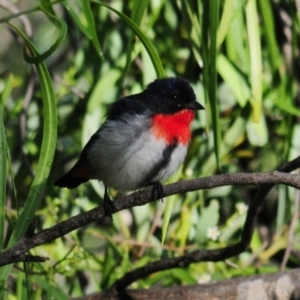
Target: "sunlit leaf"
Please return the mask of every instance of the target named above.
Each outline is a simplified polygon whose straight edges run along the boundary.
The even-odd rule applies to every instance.
[[[251,80],[252,96],[250,102],[253,108],[253,113],[252,117],[254,122],[258,122],[260,118],[262,102],[262,66],[261,49],[259,29],[259,23],[257,11],[256,6],[256,0],[248,0],[246,7],[246,14],[247,26],[249,45],[249,50],[251,61]]]

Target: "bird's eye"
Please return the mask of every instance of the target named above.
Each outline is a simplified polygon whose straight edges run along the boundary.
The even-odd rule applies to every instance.
[[[177,99],[177,95],[173,93],[172,92],[171,96],[173,100],[176,100]]]

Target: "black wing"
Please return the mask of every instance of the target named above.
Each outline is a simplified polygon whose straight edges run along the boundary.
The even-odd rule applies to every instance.
[[[146,105],[146,100],[147,102],[146,96],[144,92],[141,93],[122,98],[116,102],[111,105],[108,110],[107,116],[107,120],[115,120],[122,119],[122,115],[123,117],[126,113],[126,116],[131,115],[139,115],[147,113],[150,113],[149,105]]]

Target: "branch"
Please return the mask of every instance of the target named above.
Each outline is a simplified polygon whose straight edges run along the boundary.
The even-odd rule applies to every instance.
[[[181,268],[189,266],[192,263],[203,261],[222,261],[231,257],[236,256],[247,249],[251,241],[253,233],[258,210],[263,202],[263,200],[270,190],[275,182],[271,182],[274,177],[280,177],[283,175],[282,179],[290,176],[294,183],[293,186],[299,189],[299,178],[297,174],[290,175],[282,172],[291,172],[300,166],[300,156],[294,160],[284,165],[277,171],[266,173],[252,173],[255,177],[249,176],[250,174],[229,174],[226,177],[229,181],[234,179],[239,179],[238,182],[230,184],[255,184],[252,179],[257,182],[256,180],[259,179],[259,183],[263,184],[259,188],[254,198],[250,203],[245,223],[243,229],[241,238],[239,242],[233,245],[219,249],[207,250],[197,250],[183,255],[179,257],[160,260],[139,268],[125,274],[121,279],[117,280],[111,288],[121,293],[126,293],[125,289],[132,283],[153,273],[164,270],[175,268]],[[220,175],[211,177],[211,184],[212,184],[219,179],[224,177],[224,175]]]
[[[181,193],[203,189],[208,189],[228,185],[248,185],[271,184],[282,184],[294,187],[300,189],[300,175],[283,173],[281,172],[273,171],[264,173],[239,173],[218,175],[190,180],[182,181],[164,186],[163,191],[164,196],[168,196]],[[22,260],[23,255],[29,250],[42,244],[50,242],[57,238],[61,237],[74,230],[105,217],[103,206],[101,205],[89,211],[70,218],[50,228],[41,231],[35,234],[25,236],[11,248],[1,253],[0,254],[0,266],[16,262],[18,257]],[[136,192],[128,196],[114,200],[114,209],[112,209],[112,213],[129,208],[146,204],[159,199],[159,195],[152,192],[152,188],[146,188],[146,189]],[[186,266],[195,260],[194,256],[196,255],[196,261],[203,258],[202,250],[198,257],[196,250],[192,256],[183,257],[183,260],[179,262],[170,262],[168,259],[163,269],[180,265]],[[290,172],[300,166],[300,156],[289,163],[279,171]],[[230,247],[214,251],[221,253],[225,253],[230,256],[236,252],[235,248]],[[133,278],[140,278],[148,275],[157,270],[157,266],[152,267],[150,271]],[[212,259],[220,254],[209,252],[205,257]],[[261,199],[257,199],[254,203],[259,204]],[[253,211],[251,204],[248,211]],[[129,284],[135,280],[129,280]],[[119,286],[123,289],[124,284]],[[126,282],[125,286],[129,285]],[[248,242],[249,236],[246,240]]]
[[[223,300],[250,299],[262,299],[266,300],[277,299],[300,299],[300,286],[299,282],[300,274],[300,268],[288,271],[271,274],[255,275],[224,280],[218,282],[183,286],[165,287],[158,287],[147,289],[128,290],[127,298],[122,298],[114,291],[110,290],[85,296],[78,298],[72,298],[72,300],[115,300],[122,299],[149,300],[166,299],[170,300],[187,299]]]

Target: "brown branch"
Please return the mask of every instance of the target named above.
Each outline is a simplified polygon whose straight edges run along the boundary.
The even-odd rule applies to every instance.
[[[164,196],[166,196],[203,189],[208,189],[228,185],[248,185],[270,184],[282,184],[294,187],[300,189],[300,175],[283,173],[274,171],[263,173],[240,173],[219,175],[191,180],[182,181],[164,186],[163,189]],[[25,236],[11,248],[1,253],[0,254],[0,266],[16,262],[18,257],[22,258],[27,251],[42,244],[52,241],[74,230],[98,220],[105,216],[103,207],[102,205],[87,212],[77,215],[50,228],[41,231],[31,236]],[[186,266],[192,262],[202,260],[215,260],[219,257],[229,257],[241,252],[247,246],[252,235],[245,229],[243,233],[241,244],[218,250],[206,251],[195,251],[183,257],[164,261],[162,265],[158,266],[157,262],[150,265],[146,272],[135,270],[140,275],[135,275],[132,279],[128,280],[123,278],[117,283],[118,289],[122,289],[136,279],[146,276],[157,270],[178,266]],[[113,202],[114,206],[112,213],[129,208],[146,204],[155,200],[159,199],[159,195],[153,195],[151,187],[144,190],[139,191],[128,196],[117,199]],[[300,166],[300,156],[286,165],[281,171],[288,172],[292,171]],[[261,201],[262,196],[256,198],[249,208],[249,212],[256,214],[257,207]],[[252,220],[247,218],[245,228],[249,228],[249,225],[253,227]],[[267,185],[268,191],[271,186]]]
[[[300,157],[286,164],[279,169],[280,172],[276,171],[267,173],[258,173],[261,180],[261,185],[254,198],[250,203],[245,223],[243,229],[241,238],[239,242],[233,245],[218,249],[208,250],[197,250],[183,255],[179,257],[160,260],[139,268],[127,273],[120,279],[115,282],[111,289],[114,289],[118,292],[127,294],[126,293],[125,289],[132,283],[153,273],[164,270],[175,268],[181,268],[189,266],[192,263],[203,261],[221,261],[237,255],[246,250],[250,244],[253,233],[258,210],[263,202],[263,200],[273,186],[271,182],[267,182],[267,177],[270,176],[281,177],[281,175],[285,174],[284,177],[289,175],[283,172],[290,172],[299,167]],[[228,178],[230,181],[233,177],[238,176],[240,180],[238,184],[247,182],[245,174],[229,174]],[[266,177],[260,176],[262,174],[268,174]],[[297,177],[296,181],[298,181],[300,177]],[[297,176],[299,175],[293,174],[292,176]],[[217,175],[213,177],[216,179]],[[293,186],[295,187],[299,189],[299,187]]]
[[[10,259],[10,263],[27,262],[44,262],[49,259],[48,257],[36,256],[31,255],[27,255],[23,253],[22,254],[15,256],[11,257]]]
[[[116,300],[120,299],[149,300],[165,299],[166,300],[192,299],[219,300],[254,299],[252,300],[261,299],[267,300],[276,299],[300,299],[300,284],[299,280],[300,276],[300,268],[292,270],[270,274],[254,275],[245,277],[241,277],[224,280],[212,283],[200,284],[183,286],[165,287],[158,287],[147,289],[128,290],[127,298],[121,298],[115,291],[110,290],[77,298],[72,298],[72,300]]]

